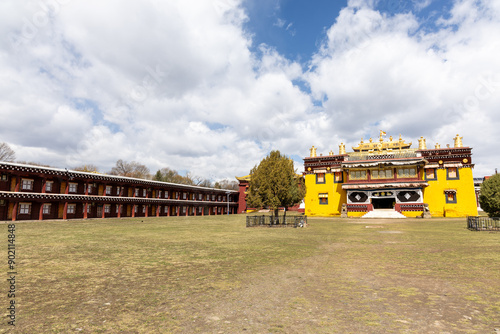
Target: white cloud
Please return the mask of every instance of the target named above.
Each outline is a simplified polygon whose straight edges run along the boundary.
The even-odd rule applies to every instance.
[[[315,144],[325,155],[332,149],[337,152],[340,141],[353,146],[361,137],[376,136],[380,127],[396,137],[400,133],[414,141],[422,135],[427,137],[429,146],[436,142],[446,145],[458,133],[464,136],[464,143],[473,147],[478,174],[489,174],[497,161],[492,158],[498,125],[497,111],[500,104],[500,67],[498,42],[500,9],[496,1],[459,1],[451,13],[438,21],[439,30],[427,33],[420,29],[419,18],[410,13],[388,16],[374,10],[375,1],[352,0],[329,30],[324,44],[312,60],[310,70],[304,73],[301,65],[282,56],[271,46],[261,45],[253,52],[251,36],[242,27],[248,19],[238,0],[201,1],[195,0],[158,2],[58,0],[26,4],[13,0],[0,2],[0,101],[0,140],[12,144],[20,160],[33,160],[62,167],[93,163],[108,171],[118,159],[141,161],[153,171],[165,166],[216,179],[244,175],[272,149],[279,149],[287,155],[307,156],[309,147]],[[310,84],[311,95],[300,89],[297,80]],[[312,99],[323,102],[322,106],[313,106]]]

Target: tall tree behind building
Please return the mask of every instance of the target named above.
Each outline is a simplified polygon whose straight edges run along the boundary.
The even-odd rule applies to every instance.
[[[112,168],[109,174],[130,177],[145,179],[150,179],[150,170],[146,166],[134,161],[130,162],[127,162],[120,159],[116,162],[116,166]]]
[[[14,150],[12,150],[8,144],[4,143],[0,143],[0,161],[13,162],[14,162],[15,158],[16,158]]]
[[[278,215],[279,207],[288,207],[298,203],[302,200],[305,194],[305,185],[302,177],[297,176],[292,160],[278,151],[272,151],[269,155],[260,162],[260,164],[252,169],[248,192],[247,201],[248,206],[257,208],[262,207],[268,207],[273,210],[276,218]]]

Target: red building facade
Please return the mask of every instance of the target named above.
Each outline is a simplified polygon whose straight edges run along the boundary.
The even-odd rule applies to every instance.
[[[238,199],[238,192],[233,190],[217,189],[118,176],[12,163],[0,162],[0,220],[86,219],[91,218],[183,216],[196,216],[230,214],[237,213]]]

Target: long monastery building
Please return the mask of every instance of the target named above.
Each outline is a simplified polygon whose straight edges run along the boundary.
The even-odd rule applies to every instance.
[[[187,216],[219,215],[236,213],[238,192],[233,190],[217,189],[103,174],[4,162],[0,162],[0,220],[85,219],[89,218]]]
[[[438,143],[433,149],[428,149],[424,138],[420,137],[418,149],[414,149],[400,137],[397,141],[390,137],[388,141],[383,138],[385,134],[382,130],[378,142],[371,139],[367,142],[362,141],[350,152],[346,152],[344,144],[339,145],[339,154],[317,155],[314,145],[310,151],[310,156],[304,159],[304,173],[307,192],[305,198],[305,214],[311,216],[337,216],[360,217],[378,209],[393,210],[407,217],[425,216],[440,217],[477,216],[477,205],[472,170],[474,166],[471,157],[471,148],[462,146],[462,137],[455,136],[453,147],[447,146],[442,149]]]

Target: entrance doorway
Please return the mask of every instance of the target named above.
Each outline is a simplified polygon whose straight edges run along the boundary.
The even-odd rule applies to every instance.
[[[388,197],[384,198],[373,198],[371,199],[372,203],[374,209],[393,209],[394,207],[395,202],[395,198],[391,197]]]

